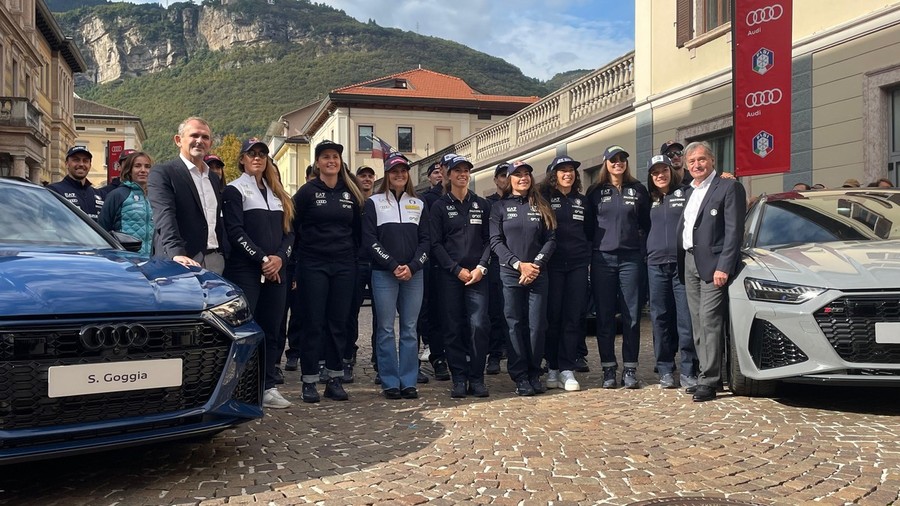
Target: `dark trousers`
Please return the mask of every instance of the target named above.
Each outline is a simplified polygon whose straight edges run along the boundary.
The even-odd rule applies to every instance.
[[[308,384],[319,380],[319,361],[323,358],[330,377],[343,376],[343,355],[346,345],[346,327],[352,304],[355,281],[356,262],[340,262],[324,259],[303,259],[300,268],[300,276],[302,313],[305,320],[300,356],[302,380]]]
[[[680,371],[682,375],[697,376],[697,355],[694,347],[690,313],[685,288],[678,277],[677,262],[648,266],[650,313],[652,323],[657,372],[661,375],[674,372],[676,352],[680,354]]]
[[[509,330],[507,342],[507,369],[513,381],[539,377],[541,373],[541,364],[545,347],[546,319],[546,305],[549,285],[546,273],[542,272],[530,285],[519,285],[519,272],[502,266],[500,273],[504,291],[504,310]]]
[[[289,279],[282,281],[286,291],[286,301],[284,305],[283,317],[280,329],[285,338],[279,340],[279,348],[277,351],[277,356],[273,357],[276,367],[281,363],[281,357],[285,354],[287,341],[289,334],[290,317],[292,309],[293,301],[296,295],[296,290],[292,288],[295,265],[290,263],[286,269]],[[299,350],[295,349],[296,357],[299,358]],[[291,353],[289,349],[288,357]]]
[[[447,331],[446,354],[453,381],[478,381],[483,380],[488,344],[488,296],[489,288],[486,279],[472,285],[467,286],[450,272],[441,270],[435,273],[436,282],[442,294],[444,305],[440,314],[443,326]]]
[[[354,286],[353,299],[350,316],[347,321],[347,342],[343,356],[344,363],[356,363],[356,354],[358,349],[357,342],[359,335],[359,312],[364,300],[365,290],[366,286],[371,286],[371,262],[357,262],[356,279]],[[374,343],[374,329],[377,328],[375,311],[373,309],[372,314],[372,327],[373,331],[370,338],[372,343]],[[372,347],[374,356],[374,346]]]
[[[579,346],[585,342],[584,314],[588,296],[588,265],[566,269],[555,269],[551,267],[547,272],[549,276],[548,309],[548,326],[545,353],[549,369],[560,370],[574,370]]]
[[[417,331],[422,338],[422,342],[429,345],[430,351],[429,361],[433,363],[437,360],[446,358],[445,345],[447,330],[440,325],[440,313],[443,309],[442,304],[442,294],[436,280],[442,270],[436,263],[429,261],[423,268],[424,294],[417,324]]]
[[[275,388],[275,368],[280,346],[283,346],[284,339],[282,323],[286,294],[286,269],[282,269],[281,275],[282,283],[276,283],[268,281],[261,283],[262,268],[249,268],[245,266],[233,267],[226,266],[223,276],[240,287],[248,301],[249,306],[255,321],[261,328],[265,335],[265,353],[264,357],[265,371],[264,389]]]
[[[644,266],[642,255],[639,251],[620,250],[613,252],[592,252],[591,280],[596,308],[598,350],[602,367],[612,367],[617,366],[615,351],[616,322],[615,317],[617,306],[621,314],[622,324],[622,356],[624,368],[637,368],[640,337],[639,325],[640,321],[640,288],[641,276],[640,271]]]
[[[500,276],[500,266],[498,261],[493,256],[488,271],[489,296],[488,307],[490,326],[488,353],[491,358],[499,361],[504,353],[505,343],[508,337],[508,330],[504,313],[503,286]]]
[[[687,252],[685,258],[685,288],[691,315],[693,337],[699,363],[699,383],[716,388],[722,378],[722,360],[724,349],[724,339],[726,316],[728,308],[728,285],[720,288],[715,286],[713,282],[706,282],[701,279],[692,253]]]
[[[301,354],[301,348],[304,317],[303,319],[301,300],[301,284],[297,280],[297,287],[289,291],[286,305],[287,321],[287,343],[288,347],[284,354],[287,358],[299,359]]]

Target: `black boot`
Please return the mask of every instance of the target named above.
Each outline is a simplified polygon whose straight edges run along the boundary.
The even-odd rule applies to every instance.
[[[345,401],[350,398],[342,386],[343,380],[341,377],[331,377],[325,387],[324,396],[333,400],[341,401]]]
[[[316,383],[310,383],[304,382],[302,388],[302,400],[306,403],[316,403],[320,401],[320,397],[316,387]]]

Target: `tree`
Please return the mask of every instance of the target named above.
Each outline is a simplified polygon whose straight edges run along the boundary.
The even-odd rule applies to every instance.
[[[241,173],[238,167],[238,160],[240,152],[241,143],[235,134],[229,134],[224,137],[216,150],[216,154],[220,157],[225,164],[225,179],[226,184],[240,177]]]

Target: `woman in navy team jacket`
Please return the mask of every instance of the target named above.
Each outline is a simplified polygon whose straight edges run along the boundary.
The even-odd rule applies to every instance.
[[[669,158],[664,155],[653,156],[648,164],[648,186],[652,204],[650,212],[651,226],[647,241],[647,254],[650,314],[653,331],[656,366],[661,388],[674,388],[678,387],[675,375],[675,354],[681,352],[680,384],[685,387],[697,386],[698,361],[693,340],[691,321],[685,288],[679,279],[677,265],[677,244],[676,229],[682,217],[687,198],[686,192],[687,186],[676,182],[676,176]]]
[[[431,317],[439,317],[446,332],[445,348],[453,381],[451,398],[463,398],[469,393],[477,397],[487,397],[489,393],[484,383],[484,374],[489,336],[488,301],[489,291],[488,281],[483,278],[487,270],[490,256],[488,202],[468,189],[472,165],[465,157],[457,156],[448,161],[446,186],[449,190],[431,206],[430,214],[433,261],[440,267],[432,280],[440,291],[440,313]]]
[[[515,383],[517,396],[529,396],[547,391],[540,379],[545,340],[548,287],[547,264],[556,247],[555,236],[556,221],[552,211],[533,183],[532,166],[520,161],[508,166],[509,183],[501,199],[492,205],[490,220],[491,247],[499,259],[505,306],[504,310],[509,329],[507,347],[508,360],[507,365],[508,373]]]
[[[641,271],[644,267],[644,240],[650,228],[649,212],[650,206],[648,191],[630,172],[628,161],[629,154],[619,146],[611,146],[606,149],[597,181],[586,194],[596,214],[591,267],[591,280],[597,315],[597,339],[603,375],[603,388],[614,388],[616,384],[617,363],[614,346],[616,330],[615,314],[618,307],[621,314],[623,339],[622,350],[623,367],[622,384],[627,388],[639,388],[636,372],[638,361],[640,336],[639,332]]]
[[[555,231],[556,250],[549,262],[548,268],[549,280],[548,327],[545,353],[549,370],[547,381],[547,388],[563,388],[568,391],[578,391],[580,386],[574,375],[579,346],[584,344],[586,333],[583,319],[589,291],[588,270],[591,259],[591,235],[593,231],[593,209],[581,191],[581,180],[578,172],[579,162],[565,156],[555,158],[548,167],[542,191],[556,217],[557,227]]]
[[[372,262],[371,282],[373,302],[377,317],[376,342],[377,363],[384,396],[389,399],[418,398],[416,386],[418,373],[418,350],[416,326],[424,292],[422,267],[426,263],[430,249],[428,216],[424,201],[416,197],[409,173],[409,160],[401,153],[391,153],[384,163],[385,175],[378,191],[365,202],[362,230],[362,242]],[[398,312],[400,326],[399,345],[395,342],[394,321]]]
[[[343,146],[326,139],[315,146],[314,172],[317,176],[301,186],[293,198],[297,216],[294,225],[297,237],[297,277],[304,320],[300,356],[303,401],[309,403],[319,402],[320,398],[315,385],[319,378],[319,361],[324,358],[327,380],[324,396],[334,400],[347,400],[348,396],[343,387],[343,357],[347,341],[347,320],[350,316],[356,272],[361,206],[363,201],[361,193],[342,160]]]
[[[275,369],[280,340],[284,339],[281,324],[286,297],[285,283],[290,283],[285,266],[292,250],[294,235],[291,226],[294,210],[289,194],[283,189],[277,171],[269,158],[267,145],[254,138],[243,142],[238,164],[243,175],[224,188],[222,210],[226,232],[230,246],[230,253],[226,261],[223,276],[238,285],[247,297],[251,312],[265,334],[265,373],[263,405],[268,408],[288,408],[291,404],[277,391]]]

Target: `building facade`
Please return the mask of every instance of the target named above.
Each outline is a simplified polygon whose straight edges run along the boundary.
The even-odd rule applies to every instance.
[[[525,159],[536,168],[544,167],[554,156],[566,154],[582,162],[587,181],[597,172],[604,147],[614,144],[622,145],[631,155],[630,166],[640,180],[646,180],[646,163],[664,141],[709,141],[716,150],[719,168],[730,172],[733,162],[733,138],[731,1],[727,0],[680,0],[668,2],[636,0],[635,50],[502,121],[438,151],[455,151],[476,161],[476,189],[481,194],[493,192],[493,168],[501,161]],[[850,3],[837,0],[794,0],[792,38],[792,140],[790,173],[740,178],[750,195],[786,191],[799,182],[838,187],[849,177],[867,183],[885,176],[897,184],[900,167],[900,4],[894,1],[864,0]],[[437,158],[432,155],[420,161],[423,166]]]
[[[34,182],[58,180],[65,176],[64,159],[66,150],[75,143],[74,108],[74,74],[84,71],[87,66],[72,40],[64,35],[43,0],[0,0],[0,174],[26,178]]]
[[[107,149],[109,141],[124,141],[124,149],[130,149],[141,150],[147,136],[140,118],[124,111],[77,97],[75,97],[75,114],[74,114],[76,137],[74,144],[87,147],[89,151],[93,154],[92,165],[88,178],[94,185],[101,186],[107,181],[107,166],[106,157]]]
[[[325,99],[282,116],[284,138],[304,137],[310,147],[326,139],[341,143],[345,148],[343,159],[353,169],[362,165],[371,165],[379,179],[383,174],[383,160],[372,158],[372,135],[379,137],[412,160],[417,160],[435,153],[439,149],[479,131],[537,101],[538,97],[526,97],[483,94],[473,89],[459,78],[420,68],[333,90]],[[305,170],[306,164],[291,168],[300,174]],[[310,159],[294,155],[293,161],[300,163]],[[291,146],[286,142],[284,150]]]

